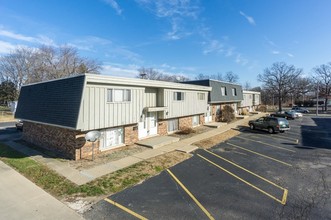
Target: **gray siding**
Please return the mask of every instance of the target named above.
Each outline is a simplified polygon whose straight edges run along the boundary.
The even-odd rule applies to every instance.
[[[221,81],[213,80],[205,79],[207,80],[201,80],[182,82],[185,84],[191,84],[204,86],[208,86],[212,87],[212,89],[209,93],[208,100],[210,103],[226,103],[241,102],[243,99],[243,94],[242,87],[239,85],[231,83]],[[221,87],[225,87],[227,92],[227,95],[222,95],[221,91]],[[237,95],[235,97],[232,93],[232,88],[236,89],[236,91]]]
[[[239,85],[229,83],[214,81],[210,81],[210,86],[212,87],[212,91],[210,93],[210,102],[239,102],[243,100],[243,98],[242,87]],[[225,87],[227,91],[227,95],[222,95],[221,91],[221,87]],[[237,95],[235,97],[232,93],[232,89],[236,89],[236,91]]]
[[[110,86],[101,85],[87,84],[84,92],[84,96],[79,119],[79,124],[78,129],[85,130],[101,129],[103,128],[120,126],[122,125],[138,123],[144,107],[144,93],[145,89],[138,87],[128,87],[118,86],[108,85]],[[115,88],[126,89],[131,89],[131,101],[127,102],[107,102],[107,90]]]
[[[24,120],[38,122],[66,127],[75,129],[77,122],[85,79],[85,75],[74,77],[58,80],[50,81],[43,83],[34,84],[22,87],[19,98],[15,118],[23,119]]]

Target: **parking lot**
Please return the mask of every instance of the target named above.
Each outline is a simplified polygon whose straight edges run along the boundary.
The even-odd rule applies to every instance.
[[[251,130],[247,127],[240,128],[241,134],[208,150],[200,149],[194,152],[192,158],[181,163],[138,185],[111,196],[94,205],[84,216],[88,219],[240,219],[331,219],[330,185],[331,181],[331,118],[306,117],[290,121],[291,130],[282,134],[270,134],[266,131]]]

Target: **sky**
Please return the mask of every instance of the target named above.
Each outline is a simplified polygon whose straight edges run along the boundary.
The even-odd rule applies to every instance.
[[[0,0],[0,56],[7,54],[20,46],[37,47],[43,44],[58,47],[62,45],[68,45],[76,48],[81,56],[98,60],[103,66],[101,73],[106,75],[126,77],[136,77],[140,67],[152,68],[167,74],[179,74],[194,79],[200,73],[211,75],[231,71],[239,75],[239,83],[243,85],[249,83],[251,87],[260,86],[257,75],[261,73],[275,62],[285,62],[303,70],[306,77],[312,74],[312,69],[319,65],[331,62],[331,0],[325,0],[78,0]]]

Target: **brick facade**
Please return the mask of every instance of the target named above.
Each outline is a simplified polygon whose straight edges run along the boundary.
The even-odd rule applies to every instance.
[[[23,136],[22,139],[39,147],[45,148],[56,152],[60,152],[65,158],[77,160],[85,158],[91,157],[92,153],[92,142],[86,142],[85,137],[86,133],[68,129],[47,125],[35,123],[28,122],[24,122]],[[131,125],[124,127],[124,143],[127,145],[133,144],[138,141],[138,127],[135,125]],[[106,152],[108,151],[99,151],[100,140],[94,143],[94,155]]]
[[[189,117],[185,117],[179,118],[179,130],[181,130],[187,128],[191,128],[192,126],[192,116],[187,116]]]
[[[23,134],[22,138],[26,141],[35,144],[40,147],[55,151],[60,152],[64,155],[70,159],[76,159],[76,152],[79,144],[83,144],[83,148],[85,144],[85,138],[83,143],[80,139],[80,134],[76,131],[58,127],[40,124],[28,122],[25,121],[24,124]]]
[[[23,139],[28,142],[32,143],[39,147],[45,148],[56,152],[60,152],[65,158],[77,160],[85,158],[90,158],[92,155],[92,142],[86,142],[85,137],[86,132],[82,132],[59,127],[29,122],[24,122]],[[138,140],[138,127],[135,123],[134,125],[123,126],[124,136],[124,144],[129,145],[136,143]],[[178,118],[179,122],[178,126],[180,130],[187,128],[192,128],[192,116]],[[158,123],[158,135],[168,135],[168,124],[167,120],[160,120]],[[100,140],[94,143],[94,155],[113,151],[112,150],[104,151],[99,151]],[[199,121],[200,125],[204,124],[204,116],[202,113],[199,117]]]
[[[138,126],[136,125],[132,125],[124,127],[124,142],[126,145],[130,145],[135,143],[139,140],[138,137]]]
[[[167,135],[168,133],[168,122],[166,120],[162,120],[158,122],[158,134],[161,135]]]

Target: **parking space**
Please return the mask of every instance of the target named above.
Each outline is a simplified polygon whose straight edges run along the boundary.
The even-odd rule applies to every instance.
[[[331,178],[324,178],[331,173],[328,168],[331,164],[320,166],[309,166],[317,163],[321,160],[331,156],[330,152],[319,148],[315,141],[309,142],[309,136],[303,136],[309,129],[317,133],[322,131],[315,128],[325,124],[316,124],[314,119],[306,117],[301,119],[291,121],[291,130],[282,134],[270,134],[264,131],[241,129],[241,134],[208,150],[200,149],[194,152],[193,157],[136,186],[109,197],[105,200],[95,205],[91,211],[84,215],[89,219],[173,219],[253,219],[280,218],[293,215],[306,215],[315,216],[319,219],[331,217],[330,208],[318,203],[312,205],[308,202],[319,201],[315,196],[319,195],[320,190],[327,194],[318,180],[323,172],[324,184],[331,182]],[[305,142],[315,146],[316,150],[312,151],[305,149]],[[300,207],[306,204],[309,210],[304,213],[299,213],[306,207]],[[331,120],[324,120],[317,123],[327,123],[331,127]],[[331,134],[322,130],[327,141]],[[326,206],[331,203],[325,202]]]

